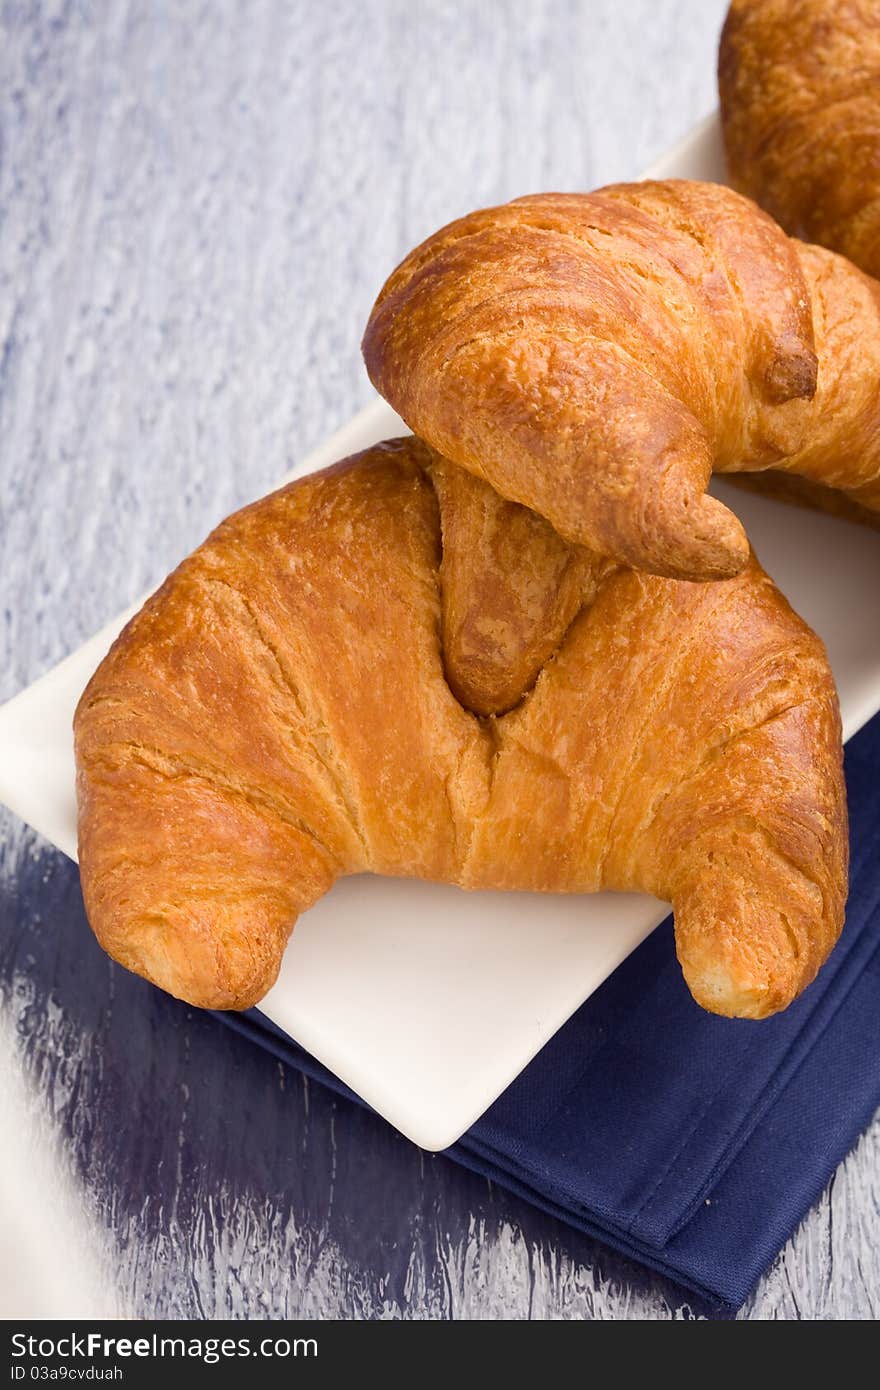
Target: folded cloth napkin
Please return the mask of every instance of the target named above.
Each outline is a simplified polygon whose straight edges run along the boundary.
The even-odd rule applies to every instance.
[[[676,962],[670,920],[653,933],[578,1011],[448,1155],[554,1215],[721,1306],[739,1307],[880,1105],[880,877],[880,714],[846,748],[846,768],[851,824],[851,892],[844,934],[816,982],[784,1013],[764,1022],[717,1019],[692,1002]],[[346,1096],[357,1099],[341,1082],[258,1013],[219,1015],[276,1055]]]

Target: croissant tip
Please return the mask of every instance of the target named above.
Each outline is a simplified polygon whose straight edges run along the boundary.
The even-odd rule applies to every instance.
[[[764,386],[767,399],[770,403],[779,404],[798,399],[811,399],[815,396],[818,384],[818,359],[815,352],[797,343],[793,348],[780,351],[769,364],[764,376]]]
[[[238,933],[219,944],[206,924],[188,921],[185,913],[177,918],[158,916],[142,920],[135,947],[111,951],[124,966],[155,984],[174,997],[194,1007],[218,1011],[242,1011],[254,1006],[266,993],[277,977],[279,962],[261,957],[251,949],[246,932]]]
[[[683,970],[686,982],[696,1002],[707,1011],[723,1017],[753,1020],[767,1018],[785,1008],[793,996],[791,991],[785,991],[769,982],[745,977],[739,978],[723,963],[715,961],[695,967],[684,963]]]
[[[695,497],[688,497],[683,504],[679,503],[667,527],[668,541],[647,563],[643,554],[627,554],[621,558],[638,568],[650,568],[654,573],[674,579],[696,582],[732,580],[749,566],[751,550],[747,534],[737,516],[717,498],[705,493]]]

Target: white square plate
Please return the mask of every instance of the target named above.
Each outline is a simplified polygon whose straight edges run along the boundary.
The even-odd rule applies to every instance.
[[[262,1011],[412,1140],[429,1150],[453,1143],[501,1093],[559,1028],[669,911],[655,899],[638,895],[560,896],[464,892],[450,887],[362,876],[343,881],[297,923],[278,981],[261,1005]],[[719,483],[718,490],[743,519],[762,562],[801,614],[824,637],[838,683],[847,737],[880,708],[880,645],[873,596],[880,591],[880,541],[869,530],[736,491]],[[79,693],[133,608],[0,710],[0,799],[72,858],[76,851],[72,716]],[[382,439],[406,432],[401,420],[378,399],[288,475],[301,476]],[[724,179],[717,119],[713,117],[649,171],[651,176]]]

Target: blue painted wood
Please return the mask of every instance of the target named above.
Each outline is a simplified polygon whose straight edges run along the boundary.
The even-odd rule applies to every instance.
[[[21,688],[167,571],[225,512],[262,491],[369,397],[357,344],[374,293],[395,261],[427,232],[471,207],[541,188],[580,188],[636,173],[714,104],[714,46],[724,0],[370,0],[217,0],[120,0],[112,5],[9,1],[0,15],[0,700]],[[75,870],[7,815],[0,814],[0,1044],[13,1063],[0,1089],[4,1110],[0,1195],[64,1273],[84,1312],[107,1304],[144,1316],[673,1317],[702,1312],[665,1285],[447,1162],[422,1155],[375,1118],[328,1096],[203,1017],[111,966],[86,931]],[[879,1128],[874,1127],[745,1310],[750,1317],[876,1316],[880,1241]],[[38,1206],[79,1233],[59,1261]]]
[[[615,1301],[624,1309],[642,1294],[677,1305],[676,1291],[444,1159],[423,1154],[381,1120],[277,1063],[213,1018],[167,997],[108,961],[87,930],[75,867],[52,851],[20,854],[0,879],[0,985],[15,1016],[20,1054],[30,1083],[44,1098],[96,1220],[107,1228],[111,1258],[126,1305],[166,1317],[293,1315],[525,1316],[529,1311],[587,1314],[598,1289],[610,1283],[620,1290]],[[538,1290],[535,1262],[547,1262],[543,1277],[556,1281],[572,1261],[587,1281],[581,1294],[566,1272],[557,1291]]]

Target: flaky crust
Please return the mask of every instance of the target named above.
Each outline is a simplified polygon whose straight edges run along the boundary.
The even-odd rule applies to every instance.
[[[457,702],[444,676],[441,630],[442,541],[434,456],[414,439],[385,444],[285,489],[230,518],[173,574],[123,633],[83,694],[75,719],[82,882],[89,918],[101,943],[121,963],[198,1006],[244,1009],[273,984],[292,923],[341,875],[368,870],[485,888],[575,892],[640,888],[673,901],[679,957],[695,998],[715,1012],[759,1017],[785,1006],[814,976],[841,929],[846,879],[846,821],[837,702],[824,650],[753,561],[730,583],[696,586],[613,568],[594,578],[591,601],[572,622],[526,698],[500,719],[479,719]],[[535,635],[527,622],[510,648],[527,647]]]
[[[880,525],[880,284],[857,269],[849,260],[823,248],[798,243],[798,253],[810,297],[820,364],[817,391],[808,411],[808,427],[801,447],[755,479],[764,479],[764,490],[789,499],[807,502],[829,512],[875,526]],[[745,459],[737,469],[751,467]]]
[[[543,518],[526,508],[505,500],[488,485],[430,450],[429,472],[439,503],[442,539],[442,560],[440,568],[441,630],[445,675],[454,694],[465,707],[481,715],[502,714],[519,702],[560,645],[574,617],[586,603],[592,602],[600,582],[615,565],[608,559],[564,542]]]
[[[373,382],[411,427],[446,457],[549,520],[561,538],[651,573],[701,580],[730,576],[747,563],[748,543],[734,514],[704,492],[712,471],[783,469],[844,492],[863,509],[880,509],[880,289],[846,260],[790,239],[752,203],[720,185],[673,181],[613,186],[589,195],[540,195],[472,214],[437,233],[405,259],[380,293],[364,337],[364,356]]]
[[[724,138],[731,178],[738,188],[752,196],[790,232],[841,252],[873,276],[880,276],[880,3],[876,0],[733,0],[722,34],[719,55],[719,85]]]

